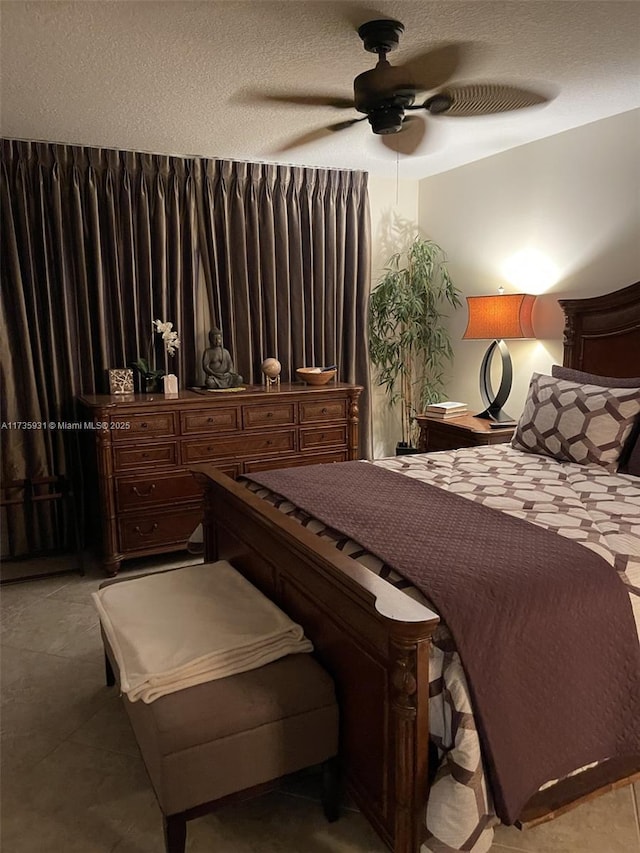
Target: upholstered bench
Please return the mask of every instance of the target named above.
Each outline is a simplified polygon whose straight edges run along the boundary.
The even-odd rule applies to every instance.
[[[170,693],[148,704],[122,697],[148,773],[163,814],[166,853],[184,853],[186,840],[186,821],[228,803],[260,794],[277,786],[282,777],[310,766],[324,764],[322,801],[327,820],[336,820],[339,812],[339,788],[337,776],[338,712],[332,679],[309,653],[288,655],[258,668]],[[103,631],[107,684],[120,683],[115,656]],[[103,582],[101,589],[113,583],[125,583],[133,578],[118,578]]]

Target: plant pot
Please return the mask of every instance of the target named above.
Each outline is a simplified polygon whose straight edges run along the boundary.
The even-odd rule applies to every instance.
[[[411,445],[406,442],[398,442],[396,446],[396,455],[403,455],[416,454],[421,452],[419,449]]]

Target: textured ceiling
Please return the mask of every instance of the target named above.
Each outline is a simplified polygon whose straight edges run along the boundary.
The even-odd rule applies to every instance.
[[[416,179],[640,106],[640,2],[537,2],[412,2],[308,2],[304,0],[223,2],[22,2],[1,0],[1,134],[8,136],[167,153],[363,169],[378,174]],[[351,97],[353,77],[373,66],[376,57],[364,51],[355,27],[378,16],[401,19],[406,28],[399,50],[389,55],[392,63],[404,61],[434,44],[457,41],[473,44],[453,82],[483,81],[527,85],[556,95],[551,104],[518,112],[479,118],[428,117],[426,138],[414,156],[397,155],[383,146],[365,121],[283,154],[276,151],[293,138],[357,113],[329,108],[256,103],[253,95],[266,90]]]

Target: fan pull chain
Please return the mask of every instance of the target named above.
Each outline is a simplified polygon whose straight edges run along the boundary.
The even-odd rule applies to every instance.
[[[399,203],[399,153],[400,152],[396,151],[396,207]]]

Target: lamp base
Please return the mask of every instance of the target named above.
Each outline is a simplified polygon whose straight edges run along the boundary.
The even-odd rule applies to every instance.
[[[513,423],[516,421],[507,413],[501,409],[492,409],[491,407],[475,415],[475,417],[486,419],[499,423]]]
[[[512,382],[512,364],[509,352],[504,340],[494,340],[488,348],[483,359],[480,372],[480,393],[485,409],[475,416],[497,422],[506,422],[514,419],[501,409],[510,394]],[[502,374],[500,386],[497,393],[493,392],[491,381],[491,360],[496,349],[500,352],[502,364]]]

